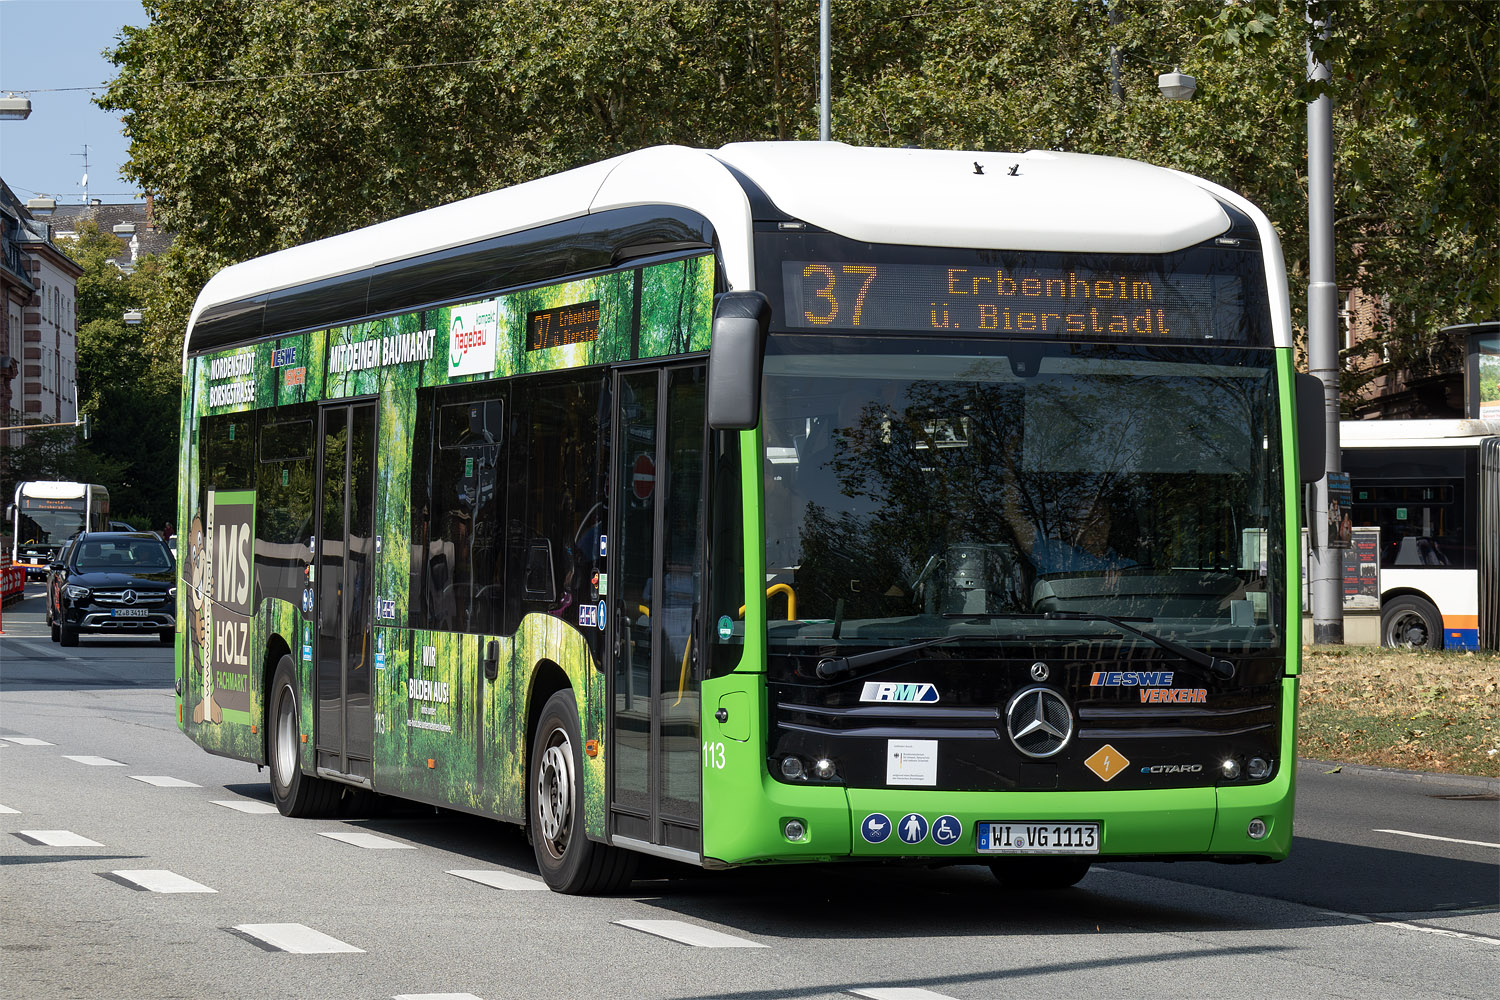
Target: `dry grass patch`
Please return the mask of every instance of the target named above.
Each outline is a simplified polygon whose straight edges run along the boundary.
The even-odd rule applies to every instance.
[[[1370,647],[1304,647],[1298,754],[1304,757],[1407,769],[1500,777],[1500,656],[1492,653],[1421,652]]]

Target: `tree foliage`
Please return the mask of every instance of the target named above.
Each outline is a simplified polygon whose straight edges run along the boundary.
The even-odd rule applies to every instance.
[[[812,0],[757,2],[579,0],[145,0],[151,24],[127,30],[112,55],[121,71],[100,103],[123,114],[132,145],[128,176],[154,194],[158,221],[179,235],[144,306],[164,354],[181,335],[196,291],[219,266],[655,143],[713,146],[732,140],[817,138],[818,4]],[[1310,40],[1334,67],[1338,275],[1385,302],[1392,365],[1424,367],[1445,361],[1441,327],[1500,313],[1495,170],[1497,43],[1492,5],[1478,0],[1398,3],[1359,0],[1315,6],[1333,19],[1328,41],[1310,32],[1301,0],[1114,0],[1026,0],[965,4],[953,0],[843,0],[833,5],[833,137],[849,142],[997,150],[1043,148],[1128,156],[1196,173],[1247,195],[1270,215],[1285,243],[1298,324],[1306,290],[1306,100],[1321,89],[1306,83],[1306,48]],[[1193,102],[1163,101],[1154,78],[1175,67],[1196,76],[1201,90]],[[1114,96],[1110,52],[1117,53],[1120,98]]]
[[[62,478],[78,478],[86,470],[94,470],[78,481],[98,482],[110,489],[113,511],[141,527],[164,525],[175,509],[176,419],[180,389],[176,356],[182,338],[161,335],[150,327],[126,325],[122,315],[157,296],[162,283],[160,262],[144,257],[128,275],[110,259],[123,253],[123,242],[91,221],[82,221],[73,238],[60,240],[60,245],[84,270],[77,283],[77,387],[80,411],[91,414],[93,439],[78,446],[74,461],[80,471]],[[49,444],[36,451],[35,458],[45,464],[52,461]],[[22,448],[13,462],[19,463],[32,453]],[[34,474],[17,478],[48,479],[58,476]]]

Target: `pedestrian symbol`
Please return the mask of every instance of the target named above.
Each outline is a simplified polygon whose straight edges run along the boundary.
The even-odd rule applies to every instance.
[[[866,841],[872,844],[882,843],[889,837],[891,830],[891,822],[885,814],[876,812],[867,816],[861,824],[861,834]]]
[[[931,833],[934,843],[940,846],[950,846],[957,842],[962,835],[962,823],[951,815],[944,815],[939,817],[934,821]]]
[[[915,813],[910,813],[903,817],[898,826],[898,834],[903,842],[909,845],[915,845],[920,843],[927,837],[928,829],[928,823],[922,815]]]

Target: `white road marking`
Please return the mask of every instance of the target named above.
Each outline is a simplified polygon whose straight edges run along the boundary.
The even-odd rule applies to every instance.
[[[19,810],[13,809],[0,803],[0,814],[19,814]]]
[[[181,779],[168,776],[144,775],[129,775],[134,779],[158,787],[180,787],[197,788],[203,786]]]
[[[84,755],[64,755],[65,759],[69,759],[82,764],[93,766],[127,766],[122,762],[100,756]]]
[[[274,804],[256,800],[210,800],[215,804],[246,813],[255,814],[265,814],[280,812]]]
[[[947,995],[920,988],[900,987],[858,989],[848,991],[851,995],[864,998],[868,1000],[955,1000]]]
[[[677,920],[651,920],[628,919],[612,921],[619,925],[672,940],[695,947],[724,948],[764,948],[768,946],[697,925]]]
[[[449,874],[498,889],[507,890],[548,890],[546,884],[541,880],[498,870],[449,870]]]
[[[406,994],[394,996],[392,1000],[480,1000],[482,999],[470,993],[441,993],[439,994]]]
[[[414,845],[402,843],[390,839],[367,833],[355,832],[320,832],[319,835],[366,849],[415,849]]]
[[[1390,829],[1375,829],[1374,832],[1452,843],[1500,849],[1500,843],[1492,843],[1472,840],[1460,839],[1420,833]]]
[[[1500,946],[1500,938],[1414,924],[1403,921],[1390,920],[1372,916],[1334,911],[1319,911],[1327,915],[1387,927],[1415,931],[1442,936],[1475,941],[1495,946]]]
[[[216,890],[168,870],[117,870],[110,874],[125,882],[147,891],[159,893],[216,893]]]
[[[67,830],[42,830],[26,831],[17,831],[17,836],[41,846],[64,847],[104,847],[100,843]]]
[[[53,746],[54,744],[40,739],[28,737],[0,737],[1,738],[13,744],[25,746]]]
[[[238,924],[232,929],[273,950],[301,954],[364,953],[363,950],[301,924],[293,923]]]

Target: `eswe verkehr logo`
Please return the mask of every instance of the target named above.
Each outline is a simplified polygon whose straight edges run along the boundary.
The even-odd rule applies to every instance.
[[[449,377],[492,372],[495,368],[497,331],[497,304],[493,300],[454,307],[450,310],[449,339]]]

